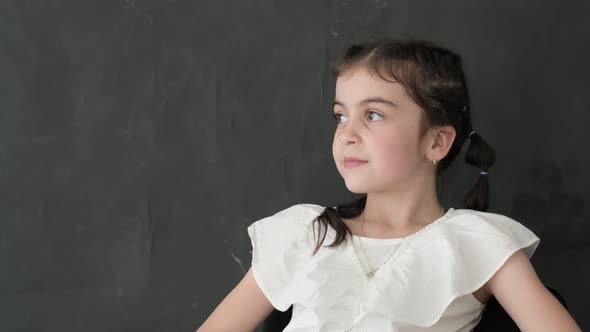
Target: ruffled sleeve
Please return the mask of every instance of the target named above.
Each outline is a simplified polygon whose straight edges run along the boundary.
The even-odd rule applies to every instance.
[[[313,219],[323,212],[324,207],[312,204],[297,204],[278,212],[273,215],[260,219],[252,223],[247,229],[252,245],[252,259],[251,268],[256,282],[273,307],[281,311],[286,311],[292,304],[292,295],[296,293],[295,285],[303,266],[311,256],[311,248],[308,235]]]
[[[530,230],[519,222],[504,215],[467,209],[459,209],[449,218],[433,226],[427,231],[411,239],[406,243],[395,263],[387,266],[387,277],[377,278],[371,293],[374,299],[368,301],[378,305],[372,309],[393,321],[405,322],[424,327],[431,326],[439,320],[449,305],[458,297],[472,293],[484,285],[516,250],[523,250],[530,260],[541,240]]]

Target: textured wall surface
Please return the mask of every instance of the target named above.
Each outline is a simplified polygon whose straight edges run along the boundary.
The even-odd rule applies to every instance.
[[[328,64],[349,43],[373,37],[426,38],[443,44],[461,53],[470,85],[474,128],[497,150],[497,162],[489,174],[492,193],[491,212],[503,213],[522,222],[542,239],[533,262],[544,283],[561,291],[582,329],[590,329],[586,305],[590,287],[590,231],[588,153],[590,106],[588,87],[590,48],[590,7],[586,1],[537,2],[409,1],[329,1],[19,0],[1,0],[0,11],[0,331],[194,331],[241,278],[250,265],[250,242],[245,229],[251,222],[299,202],[334,206],[352,199],[332,161],[331,144],[335,124],[330,117],[334,86]],[[479,175],[476,169],[465,164],[461,156],[446,176],[442,202],[460,209],[463,196]]]

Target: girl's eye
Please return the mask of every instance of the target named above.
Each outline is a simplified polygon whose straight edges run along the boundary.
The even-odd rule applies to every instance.
[[[342,116],[346,116],[340,113],[334,113],[333,116],[337,123],[338,123],[342,122],[340,121]],[[377,116],[382,118],[382,116],[378,113],[371,111],[369,111],[365,113],[369,115],[369,118],[372,115],[377,115]]]
[[[340,117],[344,115],[343,114],[337,113],[333,113],[332,115],[334,119],[335,119],[337,123],[340,123]]]
[[[372,114],[377,115],[377,116],[382,118],[383,117],[379,114],[375,112],[370,111],[369,113],[368,111],[368,114]]]

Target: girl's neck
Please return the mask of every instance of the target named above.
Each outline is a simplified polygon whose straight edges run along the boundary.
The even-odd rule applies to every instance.
[[[432,186],[427,190],[396,192],[367,193],[367,199],[364,211],[364,227],[372,227],[373,229],[382,231],[393,230],[413,229],[417,226],[423,226],[432,222],[440,217],[443,212],[437,196],[435,186]]]

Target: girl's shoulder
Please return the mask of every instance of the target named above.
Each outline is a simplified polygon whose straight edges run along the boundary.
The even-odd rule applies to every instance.
[[[274,216],[280,217],[293,218],[298,218],[303,217],[304,219],[307,217],[320,215],[324,211],[326,207],[320,205],[309,203],[298,203],[300,204],[295,204],[288,207],[275,213]]]
[[[453,217],[471,217],[483,222],[502,223],[517,223],[521,224],[521,223],[505,214],[483,211],[469,209],[463,208],[459,208],[457,209],[453,209]]]
[[[430,326],[440,319],[449,305],[457,298],[467,295],[470,301],[480,307],[485,307],[471,295],[481,288],[517,250],[523,250],[530,259],[540,243],[540,239],[520,222],[503,214],[466,209],[449,209],[447,216],[434,222],[421,231],[405,238],[391,258],[394,264],[384,264],[381,279],[374,279],[377,288],[383,290],[381,306],[393,309],[396,315],[421,326]],[[393,282],[402,283],[404,287],[389,287]],[[404,305],[404,303],[414,303],[420,305]]]
[[[461,244],[463,248],[477,252],[477,248],[484,250],[488,250],[494,248],[503,247],[510,251],[514,249],[523,249],[530,259],[540,242],[540,238],[530,229],[521,222],[509,216],[499,213],[489,212],[467,209],[453,209],[452,214],[429,233],[428,239],[443,245],[450,243],[454,243],[454,247]]]
[[[274,307],[282,311],[287,310],[291,304],[291,296],[297,293],[295,280],[306,264],[311,247],[304,240],[314,219],[324,211],[324,207],[314,204],[307,204],[303,203],[290,206],[275,213],[252,222],[247,229],[252,245],[252,262],[251,266],[254,277],[259,287]]]
[[[460,226],[469,229],[482,230],[480,231],[492,230],[509,235],[514,235],[515,232],[524,232],[528,233],[532,231],[522,222],[504,214],[498,213],[481,211],[469,209],[453,209],[453,212],[447,223],[453,228]]]
[[[313,220],[323,212],[325,207],[316,204],[304,203],[295,204],[252,222],[247,228],[248,233],[252,239],[269,239],[264,242],[280,245],[292,242],[292,241],[305,239],[305,236],[311,227]]]
[[[293,230],[308,225],[325,210],[325,207],[316,204],[306,203],[302,203],[298,204],[295,204],[260,219],[254,221],[250,226],[257,225],[268,227],[273,227]]]

